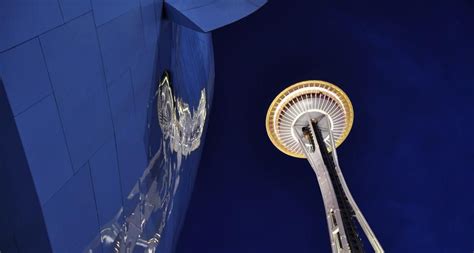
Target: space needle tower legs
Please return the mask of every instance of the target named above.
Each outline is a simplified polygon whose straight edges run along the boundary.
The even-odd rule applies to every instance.
[[[345,140],[349,133],[353,123],[354,114],[351,102],[347,95],[338,87],[328,82],[317,80],[310,80],[297,83],[285,89],[274,99],[267,112],[266,123],[267,134],[274,145],[281,151],[290,156],[307,159],[314,171],[322,194],[333,253],[359,253],[364,252],[362,242],[357,233],[357,223],[363,231],[375,252],[380,253],[384,252],[381,246],[350,193],[339,166],[336,149]]]
[[[308,119],[308,124],[303,127],[294,126],[294,130],[299,140],[300,145],[305,154],[308,161],[316,174],[322,195],[324,204],[328,227],[331,244],[332,252],[337,253],[356,253],[363,252],[362,244],[360,239],[357,234],[353,216],[356,218],[375,251],[375,252],[380,253],[384,252],[381,246],[364,217],[358,208],[349,191],[342,174],[338,163],[336,149],[333,136],[331,129],[318,126],[318,122],[325,120],[329,121],[326,125],[330,124],[328,117],[323,117],[317,121],[314,119]],[[323,132],[327,132],[330,145],[328,147],[323,138]],[[330,154],[327,149],[332,151]]]

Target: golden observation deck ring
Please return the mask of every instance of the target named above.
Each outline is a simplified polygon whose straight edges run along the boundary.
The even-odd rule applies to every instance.
[[[295,127],[303,127],[311,119],[320,118],[325,115],[330,121],[322,121],[323,126],[331,129],[337,148],[346,139],[352,127],[354,116],[353,108],[349,97],[337,86],[328,82],[317,80],[310,80],[296,83],[282,91],[272,102],[267,112],[266,121],[266,127],[267,133],[271,141],[279,150],[288,155],[299,158],[306,158],[294,130]],[[324,137],[329,147],[330,142],[328,133]]]

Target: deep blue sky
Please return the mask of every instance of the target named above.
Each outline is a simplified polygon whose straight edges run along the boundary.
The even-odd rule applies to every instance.
[[[474,248],[474,119],[474,1],[446,1],[442,5],[433,2],[399,1],[366,3],[345,1],[280,1],[274,0],[250,17],[215,32],[216,86],[206,142],[194,192],[178,246],[177,253],[290,252],[329,252],[329,241],[322,200],[315,177],[306,161],[289,157],[278,151],[267,138],[264,123],[267,108],[275,96],[288,85],[305,79],[322,79],[339,85],[351,98],[355,111],[354,127],[345,142],[338,150],[341,166],[355,199],[387,252],[472,252]]]

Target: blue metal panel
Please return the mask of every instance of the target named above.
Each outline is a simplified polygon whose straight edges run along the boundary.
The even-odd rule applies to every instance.
[[[54,252],[81,252],[86,248],[89,243],[99,231],[99,226],[89,166],[88,164],[83,167],[54,195],[52,199],[47,202],[43,208],[45,222],[52,247]]]
[[[51,251],[45,225],[43,221],[43,215],[26,157],[17,128],[6,94],[3,84],[0,78],[0,116],[1,114],[0,127],[1,138],[0,145],[0,192],[2,193],[0,213],[0,251],[5,252],[20,252],[24,253],[49,252]],[[35,236],[24,236],[30,234]]]
[[[267,0],[196,0],[192,1],[174,0],[165,1],[165,9],[167,14],[172,21],[195,30],[203,32],[209,32],[239,20],[254,12],[265,4]]]
[[[142,17],[143,21],[145,40],[146,44],[149,46],[156,46],[157,42],[158,29],[160,22],[158,18],[158,21],[156,15],[155,10],[155,6],[154,0],[140,0]],[[160,16],[161,18],[161,13]]]
[[[166,2],[168,2],[176,8],[180,10],[184,11],[197,8],[204,6],[211,5],[216,0],[170,0],[172,1],[167,0]]]
[[[25,110],[52,92],[47,70],[38,40],[36,38],[27,42],[5,52],[0,55],[0,75],[2,76],[10,104],[14,115],[16,115]]]
[[[108,82],[115,80],[117,78],[127,70],[130,64],[135,62],[139,53],[145,44],[144,42],[143,25],[140,14],[140,9],[136,8],[98,28],[98,34],[103,56],[105,72]]]
[[[120,208],[122,205],[122,197],[116,150],[115,139],[111,138],[105,145],[101,147],[99,151],[90,159],[90,164],[92,179],[97,207],[100,225],[102,226],[111,220]]]
[[[83,14],[91,10],[91,6],[90,1],[78,0],[59,0],[64,19],[66,22]]]
[[[126,72],[121,78],[111,84],[109,88],[109,93],[112,111],[114,125],[116,138],[119,165],[123,194],[126,196],[131,190],[134,184],[142,174],[147,164],[147,159],[142,137],[138,136],[139,130],[135,114],[134,101],[130,73]]]
[[[0,3],[0,52],[5,50],[27,40],[63,23],[63,19],[61,13],[57,0],[43,0],[39,1],[35,0],[2,0]]]
[[[49,96],[23,113],[16,117],[16,121],[30,169],[32,174],[38,196],[41,204],[43,204],[72,176],[73,172],[64,136],[53,96]]]
[[[174,94],[185,101],[195,110],[199,103],[200,91],[204,89],[208,101],[212,101],[212,96],[214,81],[214,61],[211,34],[207,33],[201,33],[179,25],[174,24],[171,48],[171,62],[170,69]],[[190,155],[182,159],[181,170],[178,169],[178,174],[174,176],[176,183],[173,194],[172,212],[170,212],[158,247],[158,252],[173,252],[177,242],[176,238],[180,231],[183,221],[183,217],[189,202],[181,200],[189,199],[197,170],[202,149],[202,142],[201,147],[196,150]],[[204,135],[200,139],[202,140],[206,139]]]
[[[212,43],[211,34],[198,32],[184,26],[174,25],[174,31],[175,35],[172,47],[172,57],[171,63],[172,77],[175,89],[175,92],[179,93],[181,97],[191,105],[197,107],[199,103],[200,95],[200,91],[203,86],[213,87],[209,84],[214,78],[214,67]]]
[[[131,68],[132,79],[134,94],[135,107],[138,126],[140,133],[139,135],[142,140],[145,134],[146,125],[148,113],[148,107],[154,104],[150,104],[152,100],[150,96],[153,96],[152,91],[158,84],[153,81],[157,79],[157,75],[155,72],[157,68],[157,60],[156,47],[151,49],[147,50],[141,55],[137,64]]]
[[[95,19],[97,26],[99,26],[104,24],[135,8],[139,6],[139,0],[113,0],[115,1],[107,0],[91,0]]]
[[[161,25],[163,19],[162,14],[163,16],[163,1],[165,0],[154,0],[154,8],[155,10],[156,20],[160,23],[157,25],[157,29],[158,35],[159,36],[161,29],[160,25]]]
[[[92,154],[108,139],[112,136],[112,124],[107,99],[104,76],[92,14],[87,14],[47,33],[40,37],[44,52],[47,65],[58,104],[60,115],[64,126],[67,142],[70,150],[74,170],[85,164]]]
[[[162,19],[163,0],[91,0],[93,12],[88,0],[43,0],[38,13],[30,10],[30,0],[18,0],[29,5],[21,7],[16,3],[0,1],[0,7],[10,5],[22,12],[26,10],[38,16],[28,17],[28,24],[23,27],[22,15],[8,16],[8,24],[0,23],[0,32],[18,32],[19,38],[8,34],[0,39],[0,52],[4,42],[10,50],[0,53],[1,73],[16,90],[8,97],[20,103],[16,122],[25,153],[24,161],[31,165],[23,171],[32,173],[29,197],[38,195],[37,210],[43,204],[43,212],[35,210],[35,225],[29,229],[39,242],[37,252],[49,252],[49,240],[55,252],[81,252],[88,246],[101,252],[99,226],[106,228],[113,215],[120,214],[114,224],[120,229],[134,213],[138,204],[149,203],[159,206],[150,217],[143,219],[141,237],[147,239],[162,235],[162,252],[172,252],[190,196],[201,150],[183,156],[178,146],[171,148],[170,137],[163,141],[157,118],[157,99],[154,95],[157,87],[157,73],[161,74],[165,69],[171,72],[173,95],[192,110],[196,110],[201,94],[206,94],[206,112],[212,99],[214,72],[211,36],[207,33],[200,33]],[[15,233],[18,244],[8,244],[22,252],[32,252],[31,245],[21,242]],[[145,175],[133,197],[122,206],[122,198],[128,196],[141,175]],[[221,5],[212,3],[213,7],[203,6],[199,14],[213,14],[211,8],[230,7],[226,4]],[[146,200],[137,197],[150,192],[154,198]],[[149,170],[144,170],[152,156],[156,158]],[[6,224],[11,227],[25,226],[29,219],[22,223]],[[190,124],[185,115],[181,115],[188,132]],[[54,10],[55,5],[59,22],[45,22],[55,20]],[[40,26],[29,23],[38,17]],[[0,9],[0,22],[6,17]],[[237,7],[241,14],[249,9]],[[1,234],[11,239],[13,233]],[[194,0],[191,4],[206,3]],[[224,25],[221,19],[215,24]],[[6,166],[0,158],[0,166]],[[35,207],[32,197],[31,208]],[[0,250],[4,249],[1,239]],[[7,168],[14,168],[9,162]]]

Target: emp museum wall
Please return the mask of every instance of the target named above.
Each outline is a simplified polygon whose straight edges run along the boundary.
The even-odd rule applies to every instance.
[[[0,187],[2,201],[0,211],[0,252],[173,252],[191,193],[200,158],[214,85],[214,64],[211,31],[247,16],[265,4],[265,0],[187,0],[115,0],[2,0],[0,6]]]

